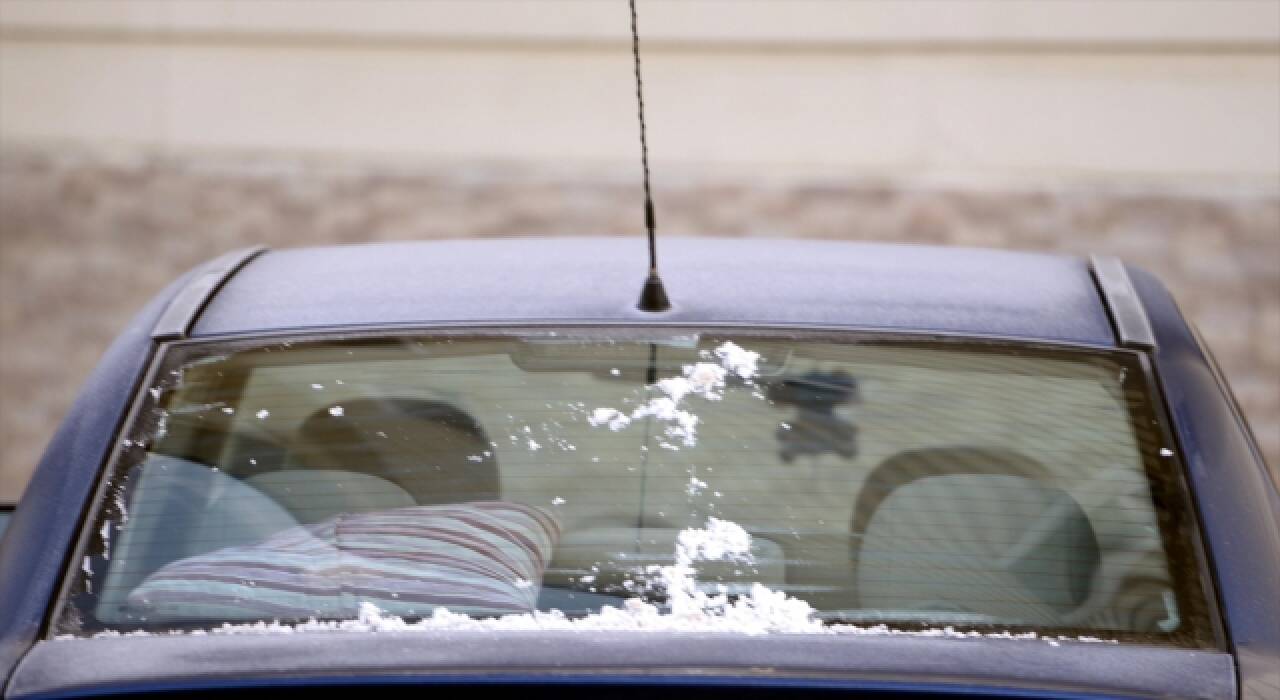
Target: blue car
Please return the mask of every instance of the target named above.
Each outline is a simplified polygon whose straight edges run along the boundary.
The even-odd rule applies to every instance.
[[[664,243],[665,311],[638,310],[634,297],[645,270],[642,245],[622,238],[411,243],[230,253],[182,277],[147,306],[110,349],[49,446],[0,544],[0,671],[6,697],[316,693],[323,690],[573,697],[652,695],[1070,698],[1158,697],[1274,699],[1280,697],[1280,497],[1221,372],[1166,290],[1150,274],[1114,259],[832,242],[673,239]]]

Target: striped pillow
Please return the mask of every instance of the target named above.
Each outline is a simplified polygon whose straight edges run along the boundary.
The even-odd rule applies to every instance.
[[[533,611],[543,572],[559,536],[559,525],[545,510],[507,502],[474,502],[451,505],[420,506],[354,514],[343,514],[312,525],[291,527],[253,545],[230,547],[172,562],[147,577],[128,597],[130,612],[151,621],[216,619],[229,621],[356,617],[359,603],[369,602],[390,613],[403,616],[429,615],[436,606],[480,617]]]

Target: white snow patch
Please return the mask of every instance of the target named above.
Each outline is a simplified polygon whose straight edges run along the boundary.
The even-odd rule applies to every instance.
[[[753,560],[750,549],[751,535],[735,522],[710,517],[705,528],[687,528],[679,533],[676,544],[676,565],[702,560],[712,561],[719,560],[731,560],[749,563]],[[691,483],[695,482],[705,487],[705,482],[701,482],[694,478]]]
[[[127,507],[122,494],[118,490],[113,496],[114,504],[120,516],[122,525],[128,522],[128,514]]]
[[[265,409],[261,409],[254,414],[258,420],[264,420],[270,416],[269,410]]]
[[[596,408],[588,418],[588,423],[593,427],[607,424],[611,430],[618,431],[626,427],[632,421],[631,417],[614,408]]]
[[[671,395],[664,397],[656,397],[650,400],[648,404],[638,407],[631,415],[632,420],[650,416],[662,421],[670,423],[665,433],[674,437],[681,438],[686,446],[696,446],[696,428],[699,418],[691,412],[677,408],[680,398],[673,398],[677,395],[682,397],[686,393],[676,390]],[[659,382],[659,388],[663,388],[663,382]]]
[[[336,417],[340,417],[344,415],[344,408],[341,406],[333,406],[328,409],[328,413],[332,416]]]
[[[712,400],[721,398],[720,390],[724,387],[727,370],[723,367],[709,363],[700,362],[693,365],[685,365],[684,370],[684,377],[676,377],[663,379],[658,382],[658,388],[666,393],[675,401],[679,401],[687,394],[692,393]]]
[[[193,630],[188,632],[182,631],[170,631],[166,633],[155,633],[142,630],[136,630],[123,633],[115,630],[106,630],[94,634],[93,638],[147,637],[164,635],[175,636],[187,634],[194,635],[202,635],[208,633],[203,630]],[[57,640],[72,639],[78,638],[74,635],[60,635],[54,638]]]
[[[528,439],[527,442],[528,450],[535,451],[541,448],[541,445],[533,439]]]
[[[750,380],[758,374],[758,365],[761,355],[757,352],[747,350],[731,342],[725,342],[715,349],[714,354],[725,368],[745,380]]]
[[[662,393],[627,414],[615,408],[605,407],[595,408],[587,420],[591,426],[608,425],[611,430],[617,431],[626,427],[634,420],[651,417],[669,424],[665,431],[667,436],[681,441],[684,446],[691,447],[697,444],[696,432],[699,419],[695,414],[681,407],[681,403],[690,395],[713,401],[722,399],[727,376],[731,373],[748,382],[757,374],[760,354],[747,350],[727,341],[713,351],[702,353],[705,358],[717,358],[720,363],[702,362],[683,366],[683,376],[662,378],[650,387]],[[679,448],[669,443],[661,443],[662,447],[675,450]]]
[[[707,487],[707,482],[700,480],[695,476],[691,476],[686,488],[686,493],[691,497],[696,496]]]
[[[569,618],[560,610],[543,611],[492,618],[476,618],[437,607],[431,617],[412,622],[384,613],[372,603],[361,602],[357,619],[336,621],[310,621],[294,624],[263,622],[240,624],[226,623],[210,630],[174,631],[169,635],[253,635],[331,632],[424,632],[457,630],[478,631],[623,631],[646,632],[712,632],[752,635],[787,633],[859,636],[891,636],[956,639],[989,639],[1041,641],[1056,647],[1062,642],[1115,644],[1119,642],[1090,636],[1042,635],[1034,633],[959,631],[951,627],[917,630],[893,629],[884,624],[867,627],[847,624],[825,625],[812,617],[812,609],[804,602],[755,583],[750,594],[720,605],[725,596],[707,598],[715,603],[706,611],[690,611],[677,615],[637,598],[626,599],[620,607],[605,606],[600,612],[581,618]],[[94,638],[154,635],[144,631],[127,632],[106,631],[95,634]],[[77,639],[76,635],[59,635],[56,640]]]
[[[110,560],[110,545],[111,525],[109,521],[104,521],[99,533],[103,546],[103,556],[104,560]]]

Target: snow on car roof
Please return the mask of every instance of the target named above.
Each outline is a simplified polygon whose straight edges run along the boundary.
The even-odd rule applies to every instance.
[[[634,308],[647,263],[642,238],[516,239],[419,242],[277,250],[261,254],[230,278],[211,300],[193,328],[193,337],[329,327],[430,323],[621,322],[800,324],[997,336],[1109,346],[1115,344],[1111,326],[1085,259],[1002,251],[819,241],[667,238],[660,241],[660,263],[674,308],[664,313],[644,313]]]

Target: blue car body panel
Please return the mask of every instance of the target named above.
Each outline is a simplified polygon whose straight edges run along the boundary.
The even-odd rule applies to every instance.
[[[716,678],[722,683],[789,680],[796,684],[815,678],[833,687],[864,691],[893,687],[902,692],[948,692],[962,695],[1069,698],[1164,697],[1225,698],[1235,694],[1231,657],[1219,652],[1086,642],[823,635],[742,635],[702,633],[671,635],[605,631],[549,632],[442,631],[353,634],[145,637],[45,641],[24,660],[11,691],[16,696],[73,692],[93,688],[135,692],[168,687],[191,688],[240,683],[244,685],[298,683],[336,672],[348,682],[438,683],[444,680],[508,680],[522,675],[528,683],[609,681],[629,672],[637,682],[674,682]],[[556,669],[538,678],[537,670]]]
[[[1201,517],[1201,526],[1217,579],[1216,585],[1234,653],[1238,661],[1242,689],[1258,688],[1258,697],[1280,697],[1280,523],[1276,489],[1243,421],[1168,291],[1151,274],[1131,267],[1129,271],[1156,333],[1155,363]]]
[[[1004,252],[819,242],[674,239],[662,242],[664,276],[675,306],[669,313],[646,314],[633,309],[644,273],[643,243],[616,238],[402,244],[267,252],[249,261],[196,310],[191,335],[198,339],[307,330],[498,323],[673,323],[760,326],[811,326],[1000,338],[1106,347],[1118,345],[1106,308],[1085,260]],[[1242,419],[1166,290],[1150,274],[1129,268],[1157,341],[1150,356],[1164,394],[1197,506],[1228,640],[1244,697],[1263,698],[1280,691],[1280,534],[1278,496]],[[167,288],[138,316],[107,353],[49,446],[0,545],[0,675],[13,684],[13,670],[39,639],[100,472],[158,345],[153,336],[157,321],[199,269]]]
[[[85,509],[101,470],[114,445],[114,439],[128,411],[153,352],[152,328],[171,298],[187,282],[185,275],[150,302],[116,339],[90,377],[47,448],[0,543],[0,678],[7,678],[15,665],[40,633],[68,557],[75,544]]]

